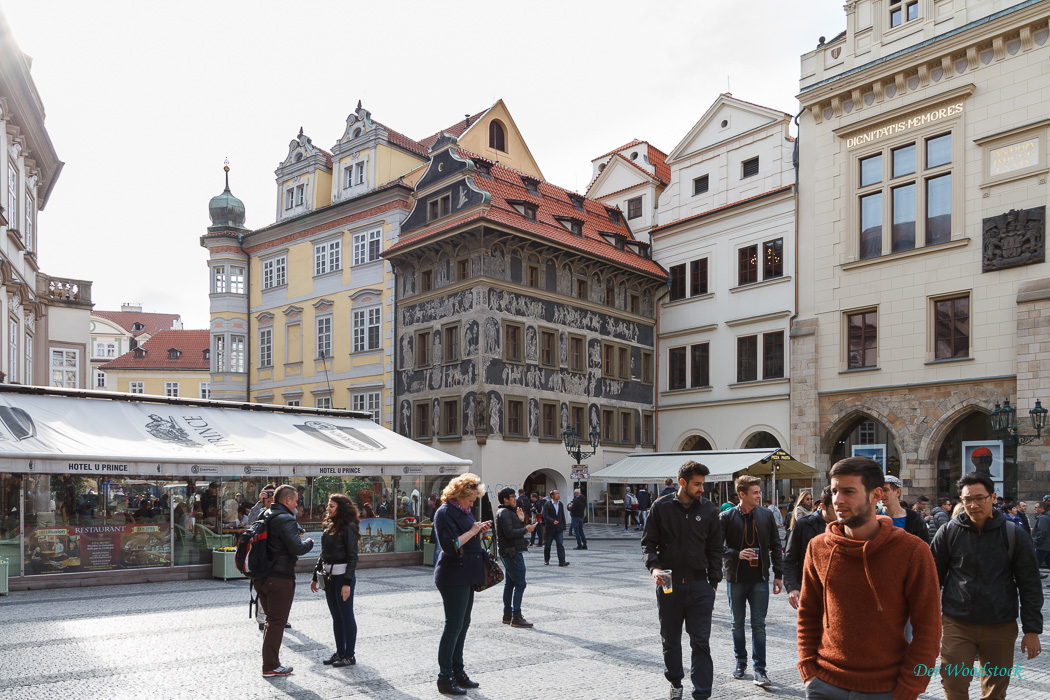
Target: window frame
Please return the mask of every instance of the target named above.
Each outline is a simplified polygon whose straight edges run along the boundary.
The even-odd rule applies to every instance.
[[[80,349],[72,348],[57,347],[51,346],[49,350],[49,386],[64,388],[79,388],[80,370]],[[74,378],[71,383],[67,375],[56,384],[55,373],[66,375],[72,372]],[[55,365],[56,353],[60,353],[63,358],[61,364]],[[68,360],[71,356],[73,364],[69,365]],[[72,366],[72,370],[67,369]]]
[[[505,398],[505,407],[506,413],[504,427],[504,436],[512,438],[525,439],[529,438],[529,430],[527,412],[528,400],[518,396],[509,396]],[[515,417],[515,411],[518,413]],[[517,425],[515,428],[515,421]]]
[[[687,284],[687,264],[683,262],[668,268],[669,276],[669,301],[673,302],[686,298]]]
[[[668,358],[667,391],[674,391],[688,388],[689,383],[688,374],[688,355],[687,346],[683,346],[668,347]],[[680,372],[677,368],[677,362],[680,362]],[[680,382],[677,380],[680,376]]]
[[[129,386],[128,393],[133,394],[144,394],[144,387],[145,383],[141,380],[129,380]]]
[[[313,248],[314,256],[314,275],[315,277],[339,271],[342,269],[342,261],[341,238],[334,238],[315,243]]]
[[[544,400],[539,401],[538,435],[540,440],[549,441],[561,441],[560,420],[560,405],[558,401]],[[550,431],[547,430],[548,425],[548,412],[551,412],[550,419]]]
[[[165,381],[164,386],[164,396],[171,398],[178,398],[180,395],[180,381]]]
[[[653,385],[654,381],[654,351],[642,349],[641,354],[641,374],[639,378],[640,383],[648,385]]]
[[[441,399],[440,407],[441,413],[439,423],[439,433],[438,440],[461,439],[460,422],[460,402],[458,397],[454,398],[445,398]]]
[[[382,348],[382,308],[379,304],[351,309],[352,353],[373,352]]]
[[[708,388],[711,387],[710,376],[710,341],[699,342],[688,345],[687,364],[689,374],[688,379],[688,387],[694,389]],[[698,373],[696,366],[699,355],[701,366]]]
[[[200,399],[205,400],[210,399],[211,395],[210,381],[198,381],[198,395]]]
[[[377,423],[381,424],[382,398],[382,393],[380,389],[373,391],[359,391],[351,394],[351,402],[352,410],[372,412],[372,420]],[[374,399],[374,409],[373,406],[373,397]]]
[[[433,328],[422,329],[416,330],[414,334],[414,346],[413,351],[414,367],[418,369],[432,367],[433,365],[432,340]]]
[[[537,329],[538,333],[538,364],[542,367],[549,369],[558,369],[560,360],[560,349],[559,332],[555,329],[541,327]],[[550,338],[551,342],[549,348],[545,347],[545,338]],[[545,360],[545,353],[549,356]]]
[[[603,406],[599,408],[601,444],[616,444],[618,437],[618,429],[617,418],[618,412],[614,407]]]
[[[844,330],[841,334],[843,353],[843,370],[848,371],[869,371],[879,368],[879,306],[870,306],[856,309],[842,311],[842,326]],[[859,364],[855,366],[851,365],[852,341],[850,334],[850,318],[857,316],[865,316],[869,314],[874,314],[874,348],[870,349],[874,352],[874,360],[872,364]],[[859,350],[866,354],[869,349],[864,347],[867,335],[862,332],[861,337],[862,344]]]
[[[382,228],[353,233],[351,237],[352,253],[352,266],[368,264],[379,260],[382,252]]]
[[[446,324],[441,327],[442,348],[442,364],[447,365],[459,362],[461,358],[461,324],[457,322],[450,324]]]
[[[688,272],[689,276],[688,281],[689,297],[703,296],[709,293],[710,286],[709,277],[709,256],[699,258],[689,261]],[[702,285],[699,283],[702,278]]]
[[[929,336],[928,361],[937,363],[968,360],[973,358],[973,295],[971,290],[956,292],[929,297]],[[959,355],[953,354],[946,356],[938,355],[941,337],[938,333],[940,325],[938,318],[938,305],[945,302],[957,302],[965,299],[967,303],[966,324],[966,355]],[[955,339],[954,333],[947,339],[951,342]],[[952,315],[953,326],[957,317]]]
[[[570,333],[568,336],[568,371],[582,374],[587,372],[588,368],[587,347],[587,341],[585,336]],[[575,346],[577,342],[580,352],[574,355]]]
[[[502,339],[501,348],[503,361],[507,363],[520,364],[525,364],[525,338],[526,328],[525,323],[503,319],[502,323],[501,334]],[[511,349],[511,341],[510,332],[512,329],[516,332],[515,345],[516,349],[516,353],[512,354]]]
[[[740,180],[748,179],[748,178],[757,176],[761,173],[760,166],[760,156],[757,155],[741,161]]]
[[[430,440],[433,438],[432,434],[432,403],[430,398],[418,400],[412,402],[412,422],[411,426],[412,438],[416,440]]]
[[[692,196],[695,196],[709,192],[709,174],[704,174],[704,175],[693,178],[693,192]]]
[[[287,285],[287,254],[282,254],[265,259],[261,261],[261,269],[262,289],[265,290],[281,287]]]
[[[736,384],[755,382],[759,380],[759,337],[757,333],[744,336],[737,336],[736,341]],[[750,369],[754,376],[749,376],[746,371]]]
[[[627,216],[627,220],[631,220],[643,217],[643,205],[644,195],[640,195],[627,200],[626,199]]]
[[[332,314],[315,317],[315,359],[329,358],[333,356],[332,352],[334,344],[334,326]]]
[[[617,423],[617,435],[619,439],[619,443],[625,445],[635,445],[634,426],[634,411],[630,409],[621,408],[618,410]]]

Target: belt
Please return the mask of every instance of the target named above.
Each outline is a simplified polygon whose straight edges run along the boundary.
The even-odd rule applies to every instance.
[[[690,583],[702,581],[707,581],[707,575],[706,571],[689,573],[685,574],[680,574],[672,569],[672,583]]]

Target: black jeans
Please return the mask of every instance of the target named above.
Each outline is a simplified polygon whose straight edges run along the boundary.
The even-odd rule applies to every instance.
[[[475,593],[473,586],[440,586],[436,586],[441,594],[445,616],[445,622],[438,649],[439,678],[452,679],[455,675],[464,673],[463,653],[466,635],[470,624],[472,607]]]
[[[355,657],[357,627],[353,607],[353,596],[357,577],[352,576],[348,579],[343,575],[333,576],[326,582],[325,593],[328,606],[333,619],[333,628],[336,645],[336,650],[340,657]],[[343,585],[349,586],[351,591],[349,596],[344,602],[341,592]]]
[[[566,561],[565,556],[565,552],[563,542],[563,532],[556,530],[554,526],[549,526],[547,536],[544,548],[544,562],[550,562],[551,545],[556,543],[556,550],[559,563],[563,563]]]
[[[711,696],[713,680],[713,664],[709,643],[713,607],[715,599],[715,590],[706,580],[688,583],[673,583],[673,593],[665,594],[659,586],[656,590],[666,679],[676,687],[680,685],[684,676],[681,641],[683,622],[690,639],[691,653],[691,665],[690,674],[693,687],[692,697],[696,700],[706,699]]]

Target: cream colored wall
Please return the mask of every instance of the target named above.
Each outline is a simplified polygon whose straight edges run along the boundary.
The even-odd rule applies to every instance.
[[[144,393],[148,395],[165,396],[165,381],[176,381],[180,383],[179,396],[186,398],[200,398],[200,382],[211,382],[211,374],[206,371],[170,371],[158,370],[154,371],[132,370],[111,370],[106,372],[108,390],[127,393],[131,381],[144,381]]]
[[[460,137],[459,142],[464,148],[485,158],[502,164],[540,179],[545,179],[542,173],[506,107],[501,100],[495,105]],[[506,151],[498,151],[489,147],[489,123],[494,119],[499,120],[504,127]]]
[[[375,179],[375,186],[393,181],[420,166],[424,161],[420,158],[414,157],[400,150],[379,144],[376,148]]]
[[[313,172],[312,201],[312,209],[315,210],[327,206],[332,203],[332,183],[333,177],[332,173],[322,170],[318,170]]]

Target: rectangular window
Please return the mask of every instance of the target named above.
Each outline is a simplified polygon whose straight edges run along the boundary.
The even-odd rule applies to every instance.
[[[353,352],[364,352],[379,349],[380,345],[380,331],[381,307],[364,309],[356,309],[352,311],[352,336]]]
[[[890,28],[897,27],[904,23],[917,19],[919,7],[918,0],[890,0],[889,6],[890,10]]]
[[[607,285],[605,292],[605,304],[608,306],[615,306],[615,293],[613,287]]]
[[[431,437],[431,404],[429,400],[425,400],[415,404],[414,408],[412,430],[413,428],[413,437],[417,439],[426,439]]]
[[[561,437],[558,428],[558,414],[559,404],[552,402],[541,402],[540,409],[540,437],[543,439],[558,439]]]
[[[586,409],[583,405],[571,405],[569,413],[569,427],[576,431],[581,443],[585,444],[589,442],[589,429],[585,429],[586,423],[585,421]]]
[[[465,259],[457,261],[457,281],[467,280],[470,276],[470,263],[469,259]]]
[[[652,413],[643,413],[642,418],[642,445],[651,445],[655,444],[654,417]]]
[[[301,406],[301,401],[298,399],[288,399],[284,402],[286,406],[297,407]]]
[[[273,332],[271,328],[268,328],[259,330],[259,367],[271,367],[273,363],[272,342]]]
[[[431,330],[424,330],[416,333],[415,338],[416,345],[415,352],[415,367],[428,367],[432,365],[431,352]]]
[[[738,285],[744,285],[753,283],[758,281],[758,245],[742,247],[738,251]]]
[[[381,249],[382,231],[379,229],[372,231],[357,233],[352,236],[352,243],[353,265],[358,265],[372,262],[379,259]]]
[[[741,180],[759,174],[759,157],[755,157],[742,162],[741,167]]]
[[[285,207],[286,211],[291,210],[294,206],[294,190],[290,188],[285,191]]]
[[[737,382],[757,381],[757,336],[745,336],[737,339]]]
[[[165,381],[165,396],[170,397],[179,397],[180,393],[180,383],[176,381]]]
[[[630,349],[625,347],[617,347],[617,361],[618,377],[622,380],[629,381],[631,377]]]
[[[25,199],[25,203],[23,241],[26,248],[30,252],[34,251],[34,228],[35,204],[31,195],[27,193]]]
[[[877,366],[877,312],[872,310],[847,315],[847,368],[854,369]]]
[[[428,222],[451,214],[451,194],[446,194],[428,201]]]
[[[616,438],[616,412],[611,409],[602,409],[601,414],[601,434],[603,442],[613,442]]]
[[[627,200],[627,216],[628,220],[642,217],[642,205],[643,197],[641,196]]]
[[[952,220],[951,207],[951,191],[952,173],[926,179],[926,245],[932,245],[948,242],[951,238],[951,224]]]
[[[640,299],[639,295],[635,294],[629,294],[629,311],[634,314],[640,314]]]
[[[421,272],[421,292],[431,291],[433,288],[433,270],[425,270]]]
[[[525,437],[524,414],[524,401],[516,399],[508,399],[506,403],[507,410],[506,419],[507,417],[506,430],[507,435],[517,437]]]
[[[686,266],[684,263],[670,267],[669,271],[670,275],[670,280],[669,285],[670,289],[669,300],[674,301],[685,298],[686,286]]]
[[[365,183],[365,174],[366,170],[364,162],[359,162],[355,165],[356,177],[356,184],[360,185]]]
[[[5,214],[12,228],[17,226],[18,216],[18,198],[19,186],[18,182],[19,176],[15,164],[9,161],[8,176],[8,195],[7,210]]]
[[[326,358],[332,356],[332,317],[323,317],[316,319],[316,357],[320,359]]]
[[[296,187],[296,206],[302,206],[305,202],[305,185],[301,184]]]
[[[214,338],[215,347],[213,355],[214,355],[214,371],[219,372],[223,372],[227,371],[226,356],[226,347],[225,336],[219,335]]]
[[[934,300],[934,358],[939,359],[962,358],[970,357],[970,328],[969,295],[945,299]]]
[[[858,444],[877,444],[876,438],[877,432],[875,422],[868,420],[862,422],[858,427]]]
[[[144,394],[144,381],[129,381],[129,393],[134,394]]]
[[[353,169],[352,166],[347,166],[343,168],[344,178],[343,177],[344,184],[344,189],[347,189],[351,187],[353,183],[352,176]]]
[[[524,345],[523,341],[524,333],[524,326],[520,324],[505,322],[504,329],[504,361],[519,363],[523,362],[524,358]]]
[[[701,343],[690,346],[690,356],[691,372],[690,387],[697,388],[710,386],[709,361],[709,343]]]
[[[226,268],[222,265],[213,266],[213,283],[212,292],[219,294],[226,293],[227,287]]]
[[[783,276],[783,239],[779,238],[774,240],[763,243],[763,279],[771,279]]]
[[[79,382],[79,351],[71,349],[54,349],[50,350],[51,362],[51,376],[50,387],[78,388]]]
[[[668,376],[668,390],[682,389],[686,388],[686,347],[679,347],[669,349]]]
[[[778,331],[763,334],[763,379],[784,378],[784,331]]]
[[[634,444],[633,425],[633,411],[620,411],[619,420],[619,435],[621,444]]]
[[[883,210],[882,203],[883,195],[880,191],[860,198],[860,258],[865,259],[880,256],[882,251]]]
[[[647,384],[653,384],[653,353],[648,351],[642,351],[641,356],[641,382]]]
[[[445,364],[457,362],[460,358],[460,325],[454,325],[443,328],[442,356],[442,360]]]
[[[321,396],[315,398],[315,408],[322,409],[332,409],[332,400],[331,396]]]
[[[245,336],[241,335],[230,335],[230,371],[244,373],[246,369]]]
[[[580,336],[569,335],[569,369],[574,372],[586,372],[585,339]]]
[[[602,343],[602,373],[604,377],[614,379],[616,378],[615,364],[616,356],[616,347],[607,343]]]
[[[916,213],[916,193],[915,182],[892,189],[892,207],[891,252],[915,249]]]
[[[281,256],[273,259],[263,261],[262,266],[262,285],[264,290],[265,289],[286,285],[286,272],[287,260],[286,256]]]
[[[211,393],[210,388],[210,382],[199,382],[199,397],[206,400],[210,398]]]
[[[441,407],[442,409],[441,424],[443,437],[459,437],[460,433],[459,428],[459,401],[455,399],[442,401]]]
[[[381,392],[377,391],[373,392],[357,393],[352,395],[352,409],[356,411],[366,411],[372,413],[372,420],[377,423],[380,423]]]
[[[690,262],[690,296],[700,296],[708,293],[708,258],[703,258]]]
[[[315,266],[314,275],[321,275],[341,269],[341,240],[335,240],[317,244],[314,247],[314,258]]]
[[[35,384],[35,379],[33,373],[33,336],[27,333],[25,337],[25,382],[28,384]]]
[[[588,299],[588,292],[587,281],[578,277],[575,282],[576,297],[580,299]]]
[[[709,175],[704,175],[693,180],[693,196],[708,192],[709,188]]]
[[[235,294],[245,294],[245,268],[242,266],[231,266],[229,270],[229,292]]]
[[[540,354],[539,361],[541,365],[550,368],[556,368],[558,359],[557,350],[557,335],[554,331],[540,330]]]
[[[18,346],[20,335],[19,323],[17,317],[9,316],[9,334],[8,375],[6,379],[8,383],[18,383],[18,371],[21,359]]]
[[[530,265],[527,268],[527,286],[534,288],[539,288],[539,270],[538,266]]]

